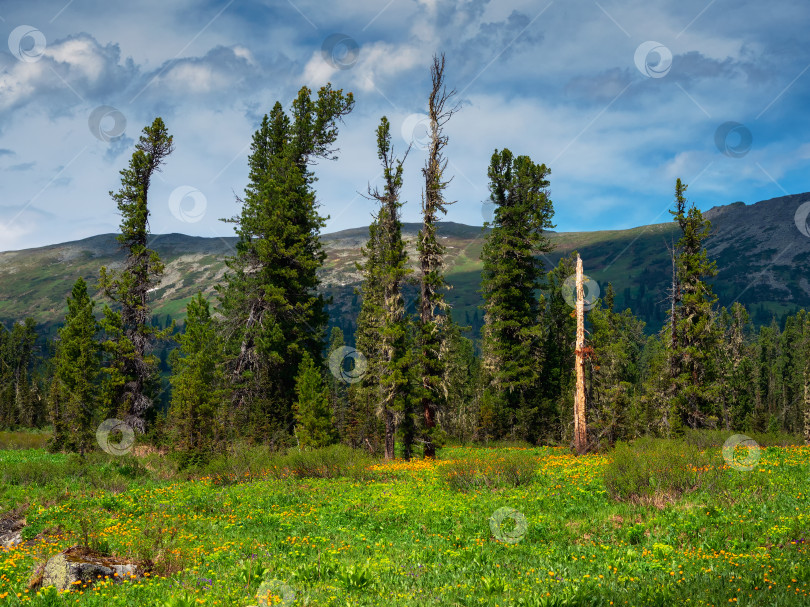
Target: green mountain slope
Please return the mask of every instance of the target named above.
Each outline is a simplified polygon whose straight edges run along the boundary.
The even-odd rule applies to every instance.
[[[747,205],[740,203],[713,208],[705,214],[712,222],[712,234],[706,247],[721,271],[714,283],[722,306],[739,300],[747,305],[757,323],[769,322],[772,315],[810,306],[810,239],[797,228],[794,218],[798,207],[810,198],[810,193],[782,197]],[[673,222],[622,230],[590,232],[550,233],[556,248],[546,261],[549,268],[574,249],[581,253],[587,273],[604,289],[609,281],[613,283],[618,307],[631,307],[654,331],[665,321],[666,291],[671,277],[667,246],[679,237]],[[0,252],[0,322],[9,323],[29,315],[50,330],[64,317],[66,296],[78,275],[95,284],[100,266],[117,267],[124,258],[112,233],[67,243],[11,252]],[[170,234],[152,236],[151,246],[159,252],[166,265],[165,278],[153,294],[153,309],[160,322],[167,316],[182,319],[187,301],[199,290],[212,296],[226,269],[223,259],[234,252],[235,238],[208,238]],[[481,321],[479,288],[481,265],[480,256],[485,234],[482,228],[447,222],[440,224],[440,235],[448,250],[447,273],[453,288],[448,297],[458,321],[479,328]],[[362,227],[322,236],[328,259],[322,274],[323,290],[332,297],[331,322],[352,334],[359,301],[354,291],[361,278],[355,266],[367,236],[367,227]],[[415,241],[419,224],[406,224],[402,227],[412,262],[416,259]],[[411,286],[405,291],[412,307],[416,289]]]

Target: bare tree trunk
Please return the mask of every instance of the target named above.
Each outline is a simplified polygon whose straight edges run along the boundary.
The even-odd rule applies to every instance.
[[[576,318],[577,322],[575,359],[576,389],[574,407],[574,446],[578,455],[584,454],[587,449],[587,433],[585,411],[584,352],[585,343],[584,332],[584,294],[582,261],[578,254],[576,269]]]

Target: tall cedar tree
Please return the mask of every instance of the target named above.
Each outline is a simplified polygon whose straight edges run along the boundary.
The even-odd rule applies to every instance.
[[[541,365],[541,312],[538,293],[544,282],[543,254],[550,252],[554,247],[542,231],[552,228],[553,206],[548,194],[550,170],[544,165],[535,164],[528,156],[514,157],[508,149],[493,154],[488,172],[490,183],[490,199],[495,206],[493,222],[484,227],[491,227],[482,251],[483,266],[481,288],[483,298],[484,324],[482,335],[483,367],[487,375],[486,400],[497,410],[500,418],[505,419],[512,435],[517,431],[523,439],[533,437],[536,430],[525,426],[529,419],[527,412],[536,407]]]
[[[110,271],[105,267],[101,267],[99,285],[105,296],[112,301],[113,307],[105,306],[102,327],[108,337],[104,345],[107,355],[104,401],[110,407],[109,414],[120,414],[127,423],[141,433],[145,432],[147,415],[159,390],[159,380],[156,357],[150,353],[154,341],[167,338],[174,326],[159,332],[151,323],[149,293],[159,282],[165,268],[156,252],[148,248],[149,222],[148,192],[153,175],[160,170],[166,158],[173,150],[173,139],[159,116],[150,126],[145,127],[127,168],[120,171],[122,188],[116,193],[109,192],[122,216],[121,233],[117,238],[126,253],[124,268],[119,271]]]
[[[355,447],[365,446],[374,452],[382,441],[385,454],[393,451],[396,418],[393,411],[388,412],[382,411],[379,406],[382,401],[382,338],[384,295],[382,257],[382,233],[378,216],[374,216],[369,226],[369,239],[361,251],[364,261],[355,264],[363,277],[360,289],[355,292],[362,298],[355,335],[356,349],[366,358],[366,371],[358,381],[350,385],[349,392],[351,403],[348,432],[350,444]],[[380,436],[380,419],[385,425],[384,433]]]
[[[390,124],[387,118],[383,117],[377,129],[377,145],[378,155],[383,167],[384,188],[382,192],[377,188],[369,189],[369,195],[380,203],[380,208],[376,219],[378,234],[375,240],[378,247],[377,273],[381,288],[381,325],[379,330],[381,341],[380,378],[380,396],[379,411],[385,422],[385,459],[394,459],[394,417],[398,415],[403,435],[404,458],[410,459],[415,430],[412,409],[412,398],[409,393],[411,362],[411,350],[408,343],[409,329],[402,292],[403,282],[411,271],[407,266],[408,257],[402,237],[399,193],[402,186],[403,163],[408,154],[401,160],[395,159],[391,143]]]
[[[428,106],[428,115],[430,121],[428,155],[422,172],[425,182],[422,202],[423,226],[418,235],[417,247],[421,272],[420,285],[418,340],[418,367],[422,377],[420,408],[423,418],[424,457],[435,458],[436,427],[437,411],[446,400],[447,392],[443,379],[446,355],[445,333],[447,329],[449,305],[444,298],[444,292],[447,288],[444,273],[443,261],[446,250],[437,237],[437,223],[439,214],[446,214],[446,206],[451,203],[444,200],[444,192],[449,182],[445,177],[447,161],[443,153],[449,139],[444,133],[444,127],[459,107],[447,107],[448,101],[456,94],[455,90],[447,91],[445,84],[445,56],[434,56],[431,71],[432,84]]]
[[[315,293],[319,282],[316,273],[326,259],[318,235],[326,220],[319,213],[313,186],[316,179],[309,167],[319,159],[334,159],[335,150],[331,147],[337,137],[337,124],[353,107],[353,96],[327,86],[320,89],[314,100],[308,88],[302,87],[293,103],[290,118],[278,101],[254,135],[249,163],[249,180],[240,215],[224,221],[235,223],[238,240],[235,256],[229,259],[225,285],[219,289],[229,354],[229,369],[232,391],[232,423],[242,432],[247,431],[266,441],[285,440],[291,435],[294,423],[292,405],[295,398],[295,374],[306,351],[319,366],[322,361],[323,340],[327,319],[324,296]]]
[[[221,364],[221,341],[211,316],[209,302],[199,292],[188,304],[184,332],[176,337],[180,347],[172,352],[172,375],[170,379],[172,394],[168,418],[172,444],[189,463],[206,461],[216,452],[222,451],[226,445],[223,430],[223,398],[224,376]]]
[[[682,235],[676,246],[675,262],[679,299],[667,327],[671,336],[670,351],[670,367],[671,405],[680,417],[680,421],[694,428],[704,423],[707,417],[717,412],[715,404],[718,400],[718,385],[716,381],[716,353],[719,337],[719,328],[716,323],[717,313],[715,306],[717,298],[707,280],[717,274],[715,261],[709,261],[703,244],[710,231],[711,224],[692,203],[687,210],[685,195],[687,186],[677,178],[675,190],[675,210],[670,212],[680,227]]]
[[[51,450],[67,450],[77,452],[83,457],[91,448],[94,441],[93,426],[98,408],[98,382],[101,370],[100,349],[96,337],[99,328],[93,313],[95,302],[90,299],[85,281],[80,277],[75,283],[67,300],[68,310],[63,327],[58,330],[59,339],[56,349],[54,365],[54,381],[58,386],[57,405],[53,409],[53,423],[55,430]]]
[[[301,449],[311,449],[323,447],[333,444],[337,439],[334,416],[331,410],[329,399],[329,389],[324,383],[321,371],[317,368],[309,354],[305,352],[296,378],[295,392],[297,397],[294,405],[295,431]]]

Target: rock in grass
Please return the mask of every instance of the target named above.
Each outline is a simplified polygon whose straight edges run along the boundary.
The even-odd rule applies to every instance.
[[[26,523],[25,519],[21,519],[17,520],[13,517],[0,520],[0,547],[7,549],[9,549],[23,542],[21,531]]]
[[[114,557],[104,556],[82,547],[73,547],[52,557],[47,561],[42,576],[41,587],[53,586],[58,590],[67,590],[78,586],[91,585],[95,582],[106,578],[118,581],[142,576],[142,571],[134,564],[125,562]]]
[[[17,531],[1,536],[0,537],[0,547],[7,549],[9,549],[23,542],[22,541],[21,531]]]

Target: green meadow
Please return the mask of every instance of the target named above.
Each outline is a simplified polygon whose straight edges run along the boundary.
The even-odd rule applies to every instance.
[[[0,603],[4,605],[158,606],[219,605],[458,605],[462,606],[655,605],[741,605],[761,607],[809,604],[810,565],[807,552],[809,447],[765,440],[752,470],[740,470],[721,457],[720,448],[681,441],[648,441],[611,452],[575,457],[563,448],[516,446],[457,446],[442,448],[437,459],[384,462],[339,446],[313,452],[275,455],[259,449],[241,449],[202,468],[179,470],[171,458],[144,449],[119,457],[94,452],[83,463],[74,455],[50,454],[38,447],[0,450],[0,510],[7,519],[24,516],[23,543],[0,553]],[[77,544],[97,553],[125,557],[145,566],[148,575],[132,581],[99,580],[64,593],[28,587],[35,569],[50,556]]]

